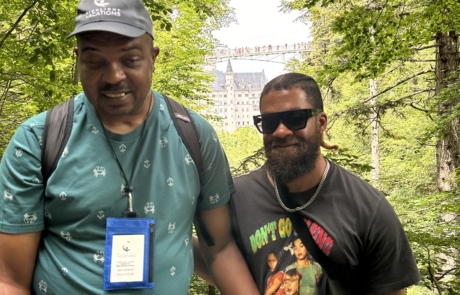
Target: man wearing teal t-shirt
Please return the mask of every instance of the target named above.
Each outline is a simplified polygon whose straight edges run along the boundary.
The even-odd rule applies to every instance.
[[[128,283],[126,289],[110,291],[111,294],[187,294],[193,268],[192,235],[192,221],[198,211],[204,227],[215,243],[207,246],[200,232],[201,251],[206,260],[208,268],[222,294],[258,294],[252,278],[231,235],[227,202],[234,189],[226,158],[213,127],[196,113],[190,112],[200,140],[204,169],[200,174],[176,130],[163,95],[150,89],[154,65],[159,49],[153,45],[152,21],[141,0],[126,1],[120,0],[83,0],[79,3],[75,30],[69,35],[77,38],[78,65],[83,92],[75,97],[72,132],[55,170],[44,186],[41,169],[42,138],[46,113],[32,117],[20,126],[5,151],[0,168],[0,191],[4,197],[0,199],[0,294],[56,294],[109,294],[104,289],[105,264],[119,250],[126,257],[133,257],[138,245],[121,244],[120,250],[114,249],[110,258],[106,251],[106,222],[108,218],[123,218],[123,212],[128,210],[128,195],[132,196],[132,209],[142,218],[155,219],[155,229],[151,231],[153,243],[153,263],[148,270],[153,272],[154,289],[132,289]],[[118,269],[126,272],[125,277],[132,275],[130,265],[138,260],[119,261]]]

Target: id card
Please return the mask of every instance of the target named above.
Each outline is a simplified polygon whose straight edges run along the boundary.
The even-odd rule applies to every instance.
[[[104,270],[104,290],[135,289],[151,289],[154,287],[153,274],[154,240],[155,220],[151,218],[107,218]]]

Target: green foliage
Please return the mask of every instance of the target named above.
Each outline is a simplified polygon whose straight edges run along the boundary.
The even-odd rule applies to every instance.
[[[188,290],[188,295],[202,295],[213,294],[217,295],[221,294],[217,288],[208,285],[207,282],[202,279],[194,274],[192,277],[189,292]],[[212,292],[210,289],[212,289],[213,288]]]
[[[176,6],[174,14],[170,15],[171,21],[174,21],[170,31],[166,31],[156,30],[155,37],[155,45],[160,47],[160,54],[157,59],[156,71],[154,75],[153,88],[161,92],[171,96],[191,107],[196,107],[203,93],[208,91],[211,78],[209,74],[204,73],[203,65],[206,54],[212,50],[213,39],[210,35],[206,33],[206,24],[201,20],[199,15],[184,2]],[[157,28],[162,25],[156,25]]]
[[[242,127],[235,130],[233,133],[222,131],[217,132],[222,145],[224,147],[233,175],[235,176],[246,173],[262,165],[265,157],[262,148],[263,143],[262,136],[254,127]]]
[[[460,279],[458,266],[460,259],[458,251],[460,244],[458,237],[460,226],[458,215],[460,211],[458,189],[457,191],[448,193],[436,193],[428,195],[422,195],[415,198],[405,198],[404,202],[399,202],[396,208],[401,220],[404,225],[410,240],[415,241],[412,245],[414,253],[416,258],[423,278],[421,284],[427,288],[438,294],[457,294],[460,290]]]
[[[340,43],[337,47],[333,48],[335,56],[339,57],[339,61],[325,64],[322,71],[332,71],[331,75],[335,76],[344,72],[352,72],[357,80],[375,77],[383,73],[388,66],[396,60],[407,60],[414,53],[414,49],[420,46],[429,44],[434,34],[439,31],[444,32],[459,31],[460,26],[457,19],[460,13],[460,4],[456,1],[431,0],[419,1],[404,1],[396,0],[382,1],[376,0],[369,2],[343,0],[333,1],[320,1],[297,0],[283,1],[285,10],[310,8],[305,12],[304,19],[313,21],[313,27],[317,18],[313,14],[319,10],[329,16],[328,26],[333,34],[340,36]]]
[[[458,100],[459,86],[457,73],[453,73],[446,88],[435,93],[434,61],[436,48],[432,39],[436,33],[459,32],[459,24],[456,20],[460,12],[460,4],[456,1],[425,0],[421,1],[375,0],[369,2],[350,0],[321,1],[309,0],[283,1],[284,11],[300,10],[304,13],[300,20],[310,24],[313,36],[312,51],[306,55],[304,61],[293,61],[287,66],[291,70],[311,74],[323,88],[330,125],[328,132],[331,141],[364,163],[370,163],[370,116],[376,112],[379,124],[380,170],[379,187],[387,196],[399,215],[410,240],[423,277],[422,283],[416,288],[413,294],[457,294],[460,288],[458,262],[459,241],[458,236],[459,219],[458,192],[438,193],[436,186],[436,163],[435,144],[437,139],[446,135],[457,122],[460,115]],[[368,79],[376,79],[379,92],[372,105],[370,98]],[[368,171],[355,171],[362,177],[368,178]]]
[[[209,85],[213,78],[210,74],[204,72],[205,56],[209,54],[214,46],[215,40],[211,32],[234,21],[234,12],[228,5],[229,1],[209,0],[193,1],[167,1],[167,5],[156,1],[151,5],[159,5],[170,13],[166,15],[160,15],[162,21],[155,23],[155,45],[160,47],[160,54],[157,59],[156,70],[153,81],[153,87],[163,93],[177,99],[188,107],[198,111],[206,109],[207,104],[201,105],[210,89]]]
[[[68,34],[73,30],[77,1],[33,0],[28,1],[10,0],[0,5],[0,154],[2,154],[8,142],[18,125],[29,117],[43,111],[81,91],[81,87],[72,83],[74,74],[75,58],[73,50],[76,43],[75,38],[67,38]],[[154,77],[154,87],[184,102],[191,108],[201,109],[197,101],[200,97],[199,93],[205,93],[208,89],[207,84],[210,80],[210,76],[204,72],[203,63],[204,57],[212,48],[214,40],[210,31],[226,25],[234,19],[234,11],[228,7],[229,0],[194,0],[184,1],[170,0],[156,1],[149,0],[144,1],[154,20],[156,45],[163,48],[156,65],[157,71]]]

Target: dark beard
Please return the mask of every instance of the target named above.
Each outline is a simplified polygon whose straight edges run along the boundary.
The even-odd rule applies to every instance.
[[[283,143],[287,139],[281,139],[264,145],[266,158],[266,167],[272,178],[280,180],[284,183],[290,182],[312,171],[315,167],[316,161],[320,154],[321,133],[316,133],[311,138],[307,139],[296,137],[298,144],[295,152],[291,153],[281,153],[272,145]]]

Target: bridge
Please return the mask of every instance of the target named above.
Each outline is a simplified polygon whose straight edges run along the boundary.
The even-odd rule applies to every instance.
[[[311,47],[305,42],[300,43],[277,45],[272,45],[270,44],[261,46],[247,47],[239,47],[232,49],[225,47],[220,47],[213,50],[212,55],[205,58],[207,65],[214,65],[217,63],[229,60],[252,60],[286,64],[286,55],[289,55],[289,59],[297,56],[302,61],[302,53],[312,51]]]

